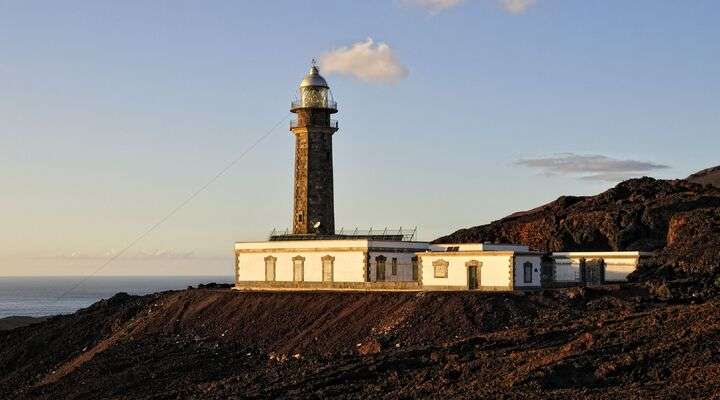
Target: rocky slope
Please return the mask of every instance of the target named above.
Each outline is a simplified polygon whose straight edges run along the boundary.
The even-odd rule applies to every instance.
[[[245,292],[199,289],[137,297],[121,294],[72,315],[55,317],[39,324],[0,333],[0,391],[4,398],[33,399],[322,398],[586,398],[607,399],[630,398],[708,398],[717,394],[720,375],[720,301],[662,302],[642,285],[624,287],[578,288],[521,294],[481,293],[415,293]]]
[[[462,230],[438,241],[488,241],[525,243],[536,249],[656,250],[657,258],[634,275],[641,283],[593,288],[560,289],[523,293],[238,292],[211,286],[139,297],[120,294],[71,315],[53,317],[37,324],[0,332],[0,394],[7,399],[65,399],[386,398],[588,398],[595,399],[712,398],[720,395],[720,281],[717,277],[720,254],[720,189],[683,180],[664,181],[647,178],[627,181],[595,197],[564,197],[544,206],[479,227]]]
[[[720,188],[695,183],[684,180],[658,180],[650,178],[627,180],[607,191],[596,196],[580,197],[563,196],[553,202],[529,211],[517,213],[489,224],[459,230],[434,242],[458,243],[483,241],[527,244],[533,249],[542,251],[583,250],[631,250],[654,251],[659,255],[654,261],[653,271],[659,266],[666,266],[679,273],[700,273],[712,276],[717,275],[720,264],[720,249],[717,245],[720,238]]]
[[[689,181],[705,185],[711,185],[716,187],[720,187],[720,166],[715,166],[717,167],[708,168],[693,174],[686,178]]]
[[[11,317],[0,318],[0,330],[7,330],[25,326],[40,322],[48,318],[45,317],[40,317],[18,316],[9,316]]]

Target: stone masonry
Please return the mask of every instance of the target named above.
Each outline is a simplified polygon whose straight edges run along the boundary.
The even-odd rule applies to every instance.
[[[296,137],[293,234],[314,234],[331,235],[335,233],[334,214],[332,145],[332,134],[338,130],[330,125],[330,110],[315,108],[305,108],[296,110],[298,123],[292,130]],[[318,228],[314,227],[317,222],[321,223]]]

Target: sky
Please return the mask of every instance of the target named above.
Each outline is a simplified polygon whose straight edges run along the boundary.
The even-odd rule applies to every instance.
[[[291,223],[294,140],[287,128],[290,102],[314,57],[338,100],[340,129],[334,136],[335,199],[336,225],[340,227],[416,227],[420,240],[431,240],[460,228],[487,223],[519,210],[530,209],[564,195],[595,195],[630,177],[680,178],[717,164],[720,145],[720,1],[437,0],[299,1],[0,1],[0,275],[232,275],[234,241],[265,240],[272,228],[286,229]]]

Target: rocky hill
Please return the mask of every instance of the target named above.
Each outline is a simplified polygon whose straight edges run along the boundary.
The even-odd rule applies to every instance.
[[[295,292],[240,292],[214,286],[143,296],[120,294],[71,315],[57,316],[29,326],[0,332],[0,394],[7,399],[114,399],[339,398],[520,398],[527,399],[711,398],[718,397],[720,325],[720,189],[683,180],[668,181],[643,178],[624,182],[595,197],[563,197],[551,203],[486,225],[462,230],[438,241],[461,242],[473,241],[520,242],[541,250],[655,250],[658,256],[634,275],[638,283],[590,288],[553,289],[527,293]]]
[[[532,210],[514,214],[489,224],[459,230],[447,236],[437,239],[436,243],[491,242],[521,243],[541,251],[602,250],[631,250],[654,251],[659,256],[654,260],[655,266],[666,266],[679,273],[698,273],[717,275],[720,264],[720,188],[691,182],[686,180],[658,180],[650,178],[627,180],[596,196],[580,197],[564,196],[550,203]]]
[[[686,179],[689,181],[705,185],[712,185],[716,187],[720,187],[720,166],[715,166],[717,167],[708,168],[691,175]]]
[[[9,316],[11,317],[0,318],[0,330],[7,330],[25,326],[40,322],[46,319],[46,317],[40,317],[18,316]]]
[[[138,297],[121,294],[71,315],[54,317],[41,323],[0,333],[0,391],[6,399],[122,399],[327,398],[585,398],[606,399],[629,398],[662,398],[672,394],[687,398],[708,398],[717,393],[720,365],[716,350],[720,339],[720,300],[666,301],[654,295],[651,287],[632,285],[626,287],[580,288],[518,294],[502,293],[415,293],[249,292],[197,289]]]

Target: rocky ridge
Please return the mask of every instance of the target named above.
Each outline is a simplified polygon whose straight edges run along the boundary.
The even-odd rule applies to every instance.
[[[696,183],[707,185],[711,185],[716,187],[720,187],[720,166],[716,166],[702,170],[689,176],[686,180]]]
[[[599,195],[583,197],[563,196],[550,203],[529,211],[516,213],[489,224],[459,230],[447,236],[436,239],[435,243],[492,242],[526,244],[536,251],[561,251],[584,250],[612,251],[635,250],[656,252],[657,257],[644,267],[645,271],[657,271],[660,267],[677,275],[702,274],[708,277],[717,277],[720,264],[720,247],[716,246],[720,238],[720,188],[709,185],[703,185],[685,180],[658,180],[648,177],[625,181]]]

